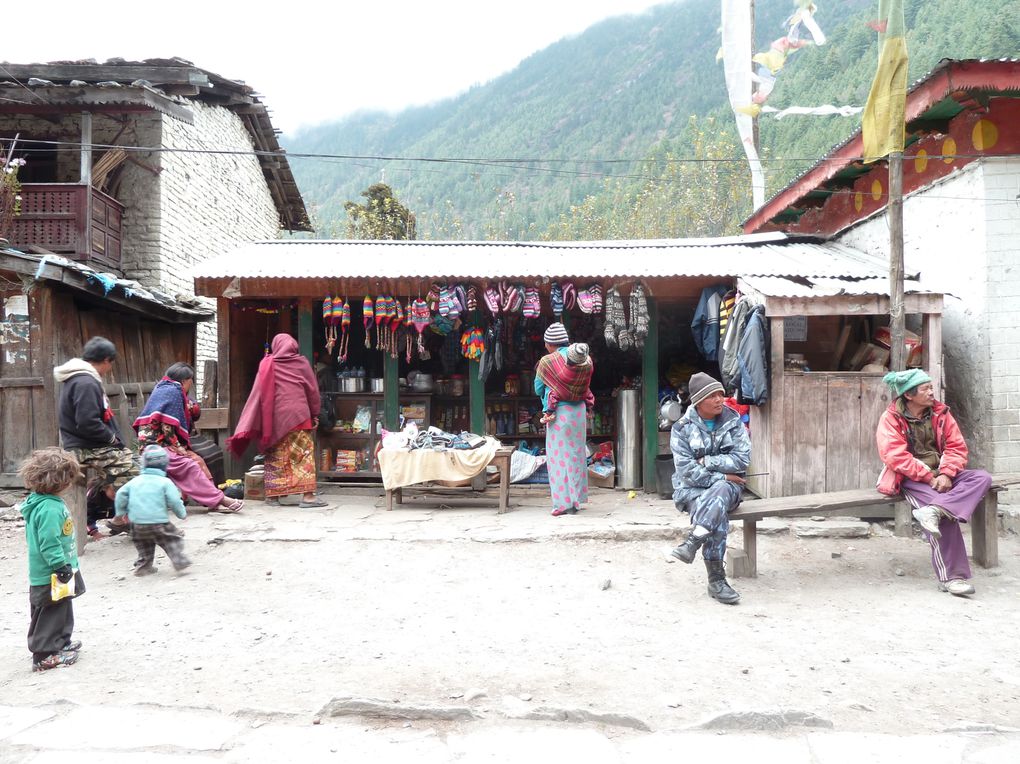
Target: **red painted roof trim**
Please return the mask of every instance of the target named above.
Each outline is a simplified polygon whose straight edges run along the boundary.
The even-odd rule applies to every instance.
[[[946,59],[908,91],[905,117],[907,124],[920,117],[930,108],[954,92],[972,90],[1020,91],[1020,61],[956,61]],[[777,194],[744,222],[743,227],[745,234],[766,230],[773,219],[788,208],[797,204],[809,193],[822,186],[848,165],[861,159],[863,153],[862,134],[860,128],[848,141],[835,149],[812,168]]]

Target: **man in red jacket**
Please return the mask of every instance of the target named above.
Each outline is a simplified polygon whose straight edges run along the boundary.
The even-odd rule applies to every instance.
[[[941,590],[959,596],[974,594],[967,553],[959,523],[968,522],[991,485],[991,477],[986,471],[967,469],[968,449],[959,427],[947,406],[935,399],[931,378],[919,369],[888,373],[883,379],[896,397],[880,418],[876,435],[879,453],[885,466],[879,478],[878,491],[888,495],[900,493],[913,508],[912,514],[920,525],[931,547],[932,562]]]

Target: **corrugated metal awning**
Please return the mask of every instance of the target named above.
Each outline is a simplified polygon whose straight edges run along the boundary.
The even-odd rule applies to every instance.
[[[740,279],[742,284],[767,297],[807,297],[862,296],[889,296],[889,285],[888,278],[872,278],[857,280],[834,278],[792,279],[780,277],[749,276]],[[904,293],[918,293],[923,292],[919,281],[912,279],[904,279]]]
[[[849,246],[807,237],[789,237],[779,232],[724,238],[698,239],[582,242],[491,242],[276,240],[251,243],[201,264],[191,271],[196,281],[227,278],[254,279],[473,279],[591,277],[612,278],[649,278],[758,276],[837,277],[855,279],[883,277],[887,266],[882,260]]]

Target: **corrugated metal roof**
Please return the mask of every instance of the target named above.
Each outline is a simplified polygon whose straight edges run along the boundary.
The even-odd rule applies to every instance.
[[[844,295],[859,296],[889,296],[888,277],[853,280],[834,278],[821,278],[792,280],[787,278],[775,277],[750,276],[741,279],[742,284],[767,297],[828,297]],[[905,279],[904,284],[904,293],[916,293],[925,291],[916,279]]]
[[[443,278],[470,279],[588,277],[632,278],[781,276],[866,278],[883,276],[887,266],[882,260],[846,245],[805,237],[789,237],[778,232],[725,238],[586,242],[484,242],[285,240],[254,242],[198,265],[192,272],[194,279],[237,278],[303,279],[308,278]]]

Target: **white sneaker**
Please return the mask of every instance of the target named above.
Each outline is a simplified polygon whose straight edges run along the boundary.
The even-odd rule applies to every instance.
[[[975,589],[968,581],[960,579],[955,579],[945,582],[939,582],[939,589],[944,592],[957,596],[968,596],[975,593]]]
[[[939,528],[939,523],[942,515],[941,510],[932,504],[912,510],[912,515],[919,525],[935,539],[939,539],[941,535]]]

